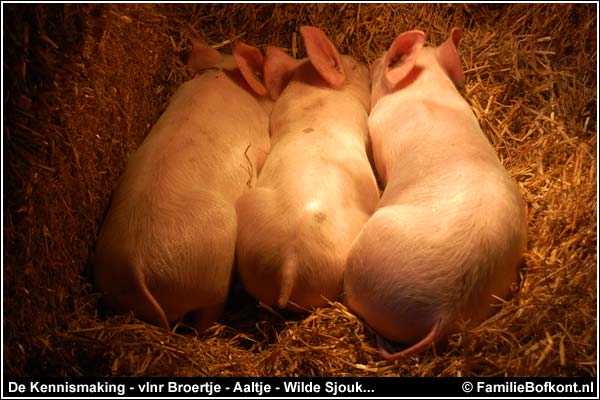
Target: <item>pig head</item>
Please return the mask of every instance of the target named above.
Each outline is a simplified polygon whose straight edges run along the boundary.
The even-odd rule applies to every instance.
[[[525,208],[518,187],[506,171],[482,131],[471,109],[458,90],[464,79],[457,49],[462,35],[456,27],[440,47],[425,47],[425,34],[420,31],[405,32],[397,37],[384,56],[372,65],[371,111],[368,122],[376,168],[385,188],[377,210],[365,225],[352,246],[344,279],[346,300],[349,306],[383,337],[409,346],[404,350],[391,355],[380,340],[381,353],[390,360],[417,353],[457,331],[462,323],[479,323],[488,317],[511,292],[511,286],[517,282],[519,264],[526,246],[527,221]]]
[[[118,312],[133,311],[136,317],[167,329],[170,323],[188,317],[191,324],[202,330],[218,318],[225,303],[232,275],[237,225],[234,205],[239,196],[255,183],[256,177],[269,149],[268,116],[273,101],[263,96],[268,92],[260,78],[263,73],[263,58],[258,49],[242,44],[236,47],[233,55],[224,55],[198,40],[193,40],[189,64],[196,76],[182,85],[171,98],[168,106],[138,149],[130,158],[113,194],[109,210],[99,234],[93,261],[94,281],[108,306]]]
[[[375,179],[366,154],[368,142],[367,115],[369,104],[369,79],[367,69],[351,57],[341,55],[321,30],[314,27],[301,27],[309,58],[298,62],[277,48],[267,48],[265,64],[265,83],[270,96],[276,100],[270,120],[271,150],[255,188],[245,193],[237,202],[238,222],[237,263],[241,280],[248,292],[257,299],[270,305],[297,310],[323,306],[340,295],[345,261],[351,242],[372,212],[379,197]]]

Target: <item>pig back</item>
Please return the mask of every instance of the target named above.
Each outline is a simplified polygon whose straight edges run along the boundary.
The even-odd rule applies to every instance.
[[[268,114],[264,105],[270,106],[268,102],[260,101],[233,81],[222,71],[210,71],[182,85],[134,157],[138,159],[136,163],[146,171],[152,170],[156,173],[166,174],[176,183],[209,188],[223,194],[233,202],[248,188],[248,183],[256,180],[258,166],[270,148],[269,137]],[[138,174],[137,168],[133,167],[131,173]]]

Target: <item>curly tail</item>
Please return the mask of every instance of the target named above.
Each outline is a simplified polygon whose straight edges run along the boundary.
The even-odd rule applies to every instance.
[[[151,293],[146,284],[141,268],[135,268],[134,276],[135,276],[136,287],[138,288],[141,299],[140,304],[141,308],[139,317],[167,330],[171,329],[168,320],[168,319],[163,309],[152,293]],[[137,309],[133,311],[136,313]]]
[[[292,253],[287,255],[282,265],[281,275],[281,284],[279,297],[277,303],[278,307],[282,309],[286,307],[289,300],[292,292],[297,270],[297,260],[296,255]]]
[[[393,361],[416,354],[424,350],[437,340],[440,336],[441,330],[441,319],[434,324],[432,328],[426,336],[418,342],[410,347],[399,352],[393,353],[389,353],[386,348],[384,339],[378,334],[377,335],[378,347],[380,352],[385,359],[389,361]]]

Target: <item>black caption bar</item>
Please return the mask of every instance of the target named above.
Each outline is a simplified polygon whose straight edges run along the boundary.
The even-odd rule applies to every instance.
[[[36,397],[176,397],[291,397],[459,397],[464,398],[476,397],[597,397],[597,378],[241,378],[26,378],[5,378],[3,380],[3,398]]]

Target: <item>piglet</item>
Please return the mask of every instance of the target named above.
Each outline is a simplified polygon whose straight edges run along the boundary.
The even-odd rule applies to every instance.
[[[379,195],[374,174],[367,156],[368,137],[369,79],[367,68],[348,55],[343,57],[320,29],[306,26],[301,28],[309,59],[297,61],[275,47],[268,47],[265,59],[265,83],[272,98],[276,100],[270,122],[271,150],[255,188],[243,194],[236,204],[238,219],[237,263],[240,279],[248,292],[263,303],[293,310],[308,309],[327,305],[327,300],[334,300],[341,294],[346,257],[351,243],[375,208]]]
[[[518,277],[518,267],[526,246],[526,210],[517,186],[506,171],[482,131],[474,114],[455,86],[463,86],[463,74],[457,49],[461,36],[460,30],[454,27],[449,38],[439,47],[424,47],[425,35],[422,31],[411,31],[399,35],[382,58],[372,65],[371,113],[368,121],[376,169],[385,187],[376,211],[356,238],[349,255],[344,285],[347,304],[383,337],[407,345],[405,350],[392,354],[386,350],[380,337],[380,349],[385,358],[393,360],[419,352],[457,331],[461,322],[479,323],[496,310],[499,302],[495,297],[506,298]]]
[[[108,306],[120,312],[132,310],[136,317],[167,329],[171,323],[188,316],[192,325],[202,331],[219,317],[226,299],[232,276],[237,228],[235,200],[252,185],[269,149],[268,116],[273,102],[266,95],[266,88],[261,79],[263,72],[263,58],[259,50],[242,43],[236,47],[233,56],[225,55],[197,40],[192,40],[193,49],[188,63],[196,76],[180,87],[172,97],[168,106],[137,151],[130,158],[112,197],[110,208],[100,231],[94,258],[94,279]]]

